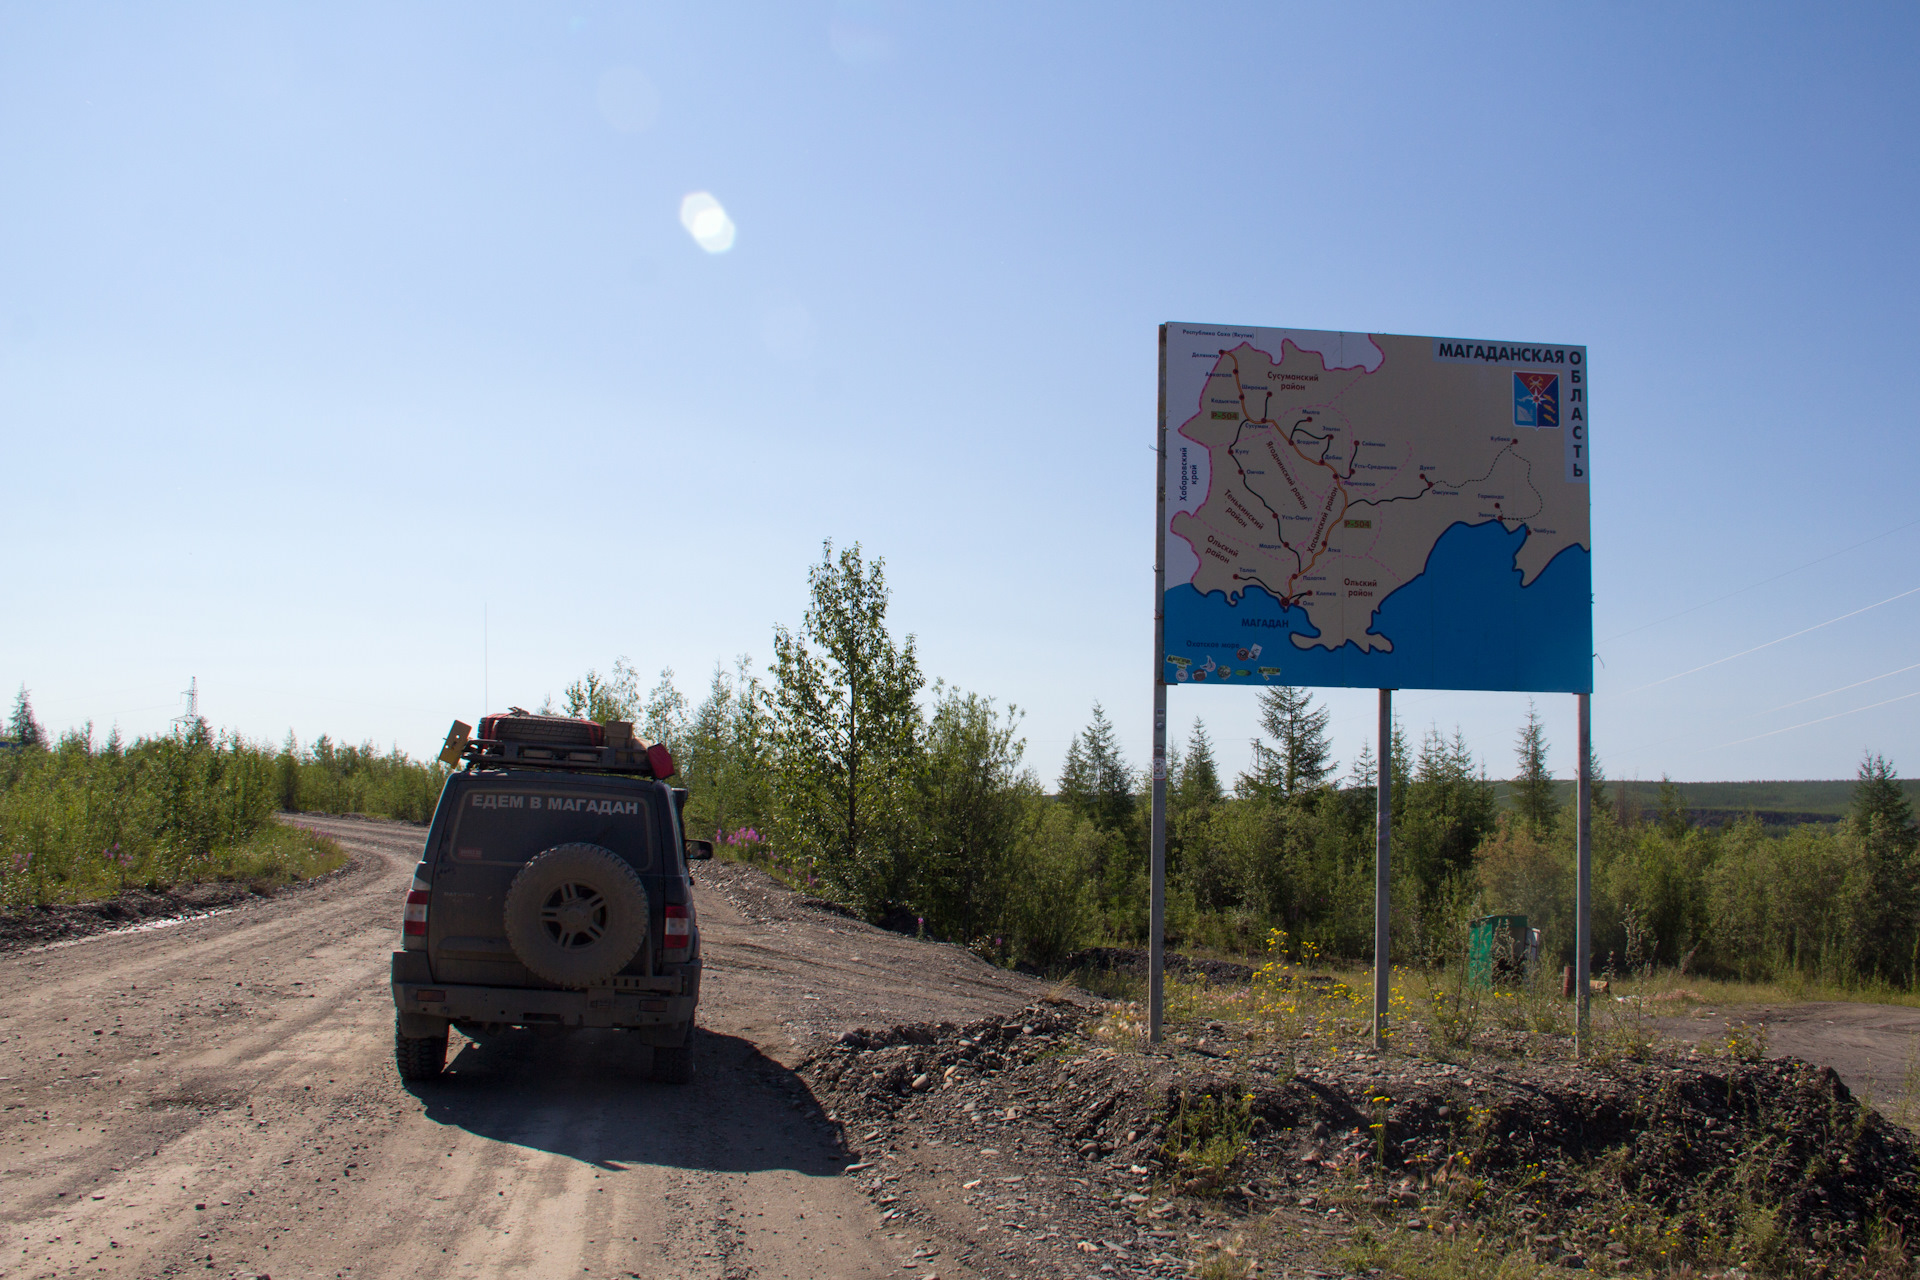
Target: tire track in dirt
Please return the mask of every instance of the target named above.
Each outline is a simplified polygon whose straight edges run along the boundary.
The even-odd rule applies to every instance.
[[[393,1070],[387,962],[421,829],[398,823],[306,817],[299,821],[341,841],[358,865],[328,884],[158,930],[128,931],[0,957],[0,1269],[9,1276],[370,1275],[764,1278],[898,1275],[918,1240],[880,1229],[872,1205],[848,1177],[835,1128],[785,1066],[822,1035],[896,1016],[966,1016],[1030,999],[1024,979],[996,975],[960,952],[882,933],[837,917],[798,909],[744,868],[701,868],[697,895],[711,971],[703,999],[699,1079],[682,1089],[645,1082],[649,1051],[611,1031],[456,1043],[446,1078],[405,1088]]]

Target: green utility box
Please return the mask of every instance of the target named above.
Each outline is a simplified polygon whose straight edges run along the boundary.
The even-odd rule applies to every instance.
[[[1491,987],[1496,976],[1519,976],[1529,957],[1531,937],[1528,919],[1525,915],[1503,914],[1479,917],[1470,921],[1469,952],[1469,982],[1478,987]]]

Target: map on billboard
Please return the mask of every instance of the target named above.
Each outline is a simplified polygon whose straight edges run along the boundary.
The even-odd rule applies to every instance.
[[[1166,560],[1164,681],[1588,693],[1592,690],[1587,351],[1580,346],[1170,323],[1165,328]]]

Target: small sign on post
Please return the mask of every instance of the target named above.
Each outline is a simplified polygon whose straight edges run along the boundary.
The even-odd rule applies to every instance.
[[[472,727],[456,719],[452,725],[437,759],[449,767],[457,766],[470,739]]]

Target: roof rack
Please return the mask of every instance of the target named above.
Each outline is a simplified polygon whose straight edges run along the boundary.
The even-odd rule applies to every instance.
[[[532,743],[506,743],[476,739],[460,754],[469,767],[509,764],[542,770],[596,770],[605,773],[638,773],[643,777],[673,777],[672,756],[668,756],[668,768],[662,772],[651,758],[651,751],[632,747],[537,747]]]
[[[617,773],[644,773],[649,777],[672,777],[672,771],[660,774],[646,749],[632,747],[539,747],[533,743],[504,743],[475,738],[460,755],[473,764],[530,764],[551,770],[608,770]]]
[[[615,772],[658,778],[672,777],[674,771],[670,753],[663,747],[598,747],[579,745],[534,744],[499,740],[476,739],[467,743],[458,755],[473,767],[507,765],[559,770]]]

